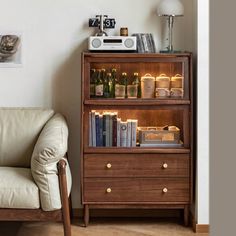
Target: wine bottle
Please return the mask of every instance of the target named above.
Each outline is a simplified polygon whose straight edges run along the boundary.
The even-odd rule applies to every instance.
[[[110,98],[114,98],[115,96],[115,85],[117,82],[117,75],[116,70],[117,69],[113,68],[111,74],[110,81],[109,79],[109,84]]]
[[[105,98],[109,98],[110,96],[109,85],[109,81],[111,77],[111,73],[107,73],[107,74],[104,79],[103,81],[104,89],[104,96]]]
[[[101,76],[102,74],[101,75],[101,70],[98,70],[95,83],[95,96],[100,98],[103,97],[104,92],[103,81]]]
[[[90,72],[90,98],[94,98],[95,96],[95,85],[96,75],[96,71],[95,69],[91,69]]]
[[[128,82],[127,73],[125,72],[123,72],[121,78],[120,84],[125,86],[125,98],[127,98],[127,88]]]
[[[138,92],[137,97],[140,98],[141,98],[141,85],[139,75],[137,72],[135,72],[133,78],[133,82],[132,83],[133,85],[137,85]]]

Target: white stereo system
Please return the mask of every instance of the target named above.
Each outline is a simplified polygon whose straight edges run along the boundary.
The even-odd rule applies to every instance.
[[[137,41],[136,37],[128,36],[90,36],[88,42],[88,49],[92,51],[136,51],[137,47]]]

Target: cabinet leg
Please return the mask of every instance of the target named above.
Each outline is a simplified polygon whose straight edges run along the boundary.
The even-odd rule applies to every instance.
[[[84,221],[85,227],[87,227],[89,223],[89,205],[85,204],[87,205],[84,205]]]
[[[188,226],[189,222],[189,207],[187,204],[184,208],[184,225],[187,226]]]

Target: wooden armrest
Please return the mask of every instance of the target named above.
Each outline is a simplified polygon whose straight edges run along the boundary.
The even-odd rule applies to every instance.
[[[58,171],[59,175],[66,175],[66,166],[67,164],[65,160],[63,159],[61,159],[58,163]]]

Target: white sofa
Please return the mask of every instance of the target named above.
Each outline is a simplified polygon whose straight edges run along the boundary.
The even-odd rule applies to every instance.
[[[66,158],[68,135],[68,128],[65,120],[63,116],[59,114],[55,114],[53,110],[46,109],[26,108],[0,108],[0,220],[63,220],[64,224],[64,235],[70,236],[70,226],[69,197],[72,183],[70,169]]]

